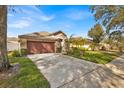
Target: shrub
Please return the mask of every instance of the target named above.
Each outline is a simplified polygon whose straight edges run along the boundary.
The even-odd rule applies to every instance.
[[[13,57],[13,51],[9,51],[8,54],[9,57]]]
[[[12,57],[20,57],[20,54],[18,50],[14,50],[12,53]]]
[[[72,48],[72,50],[68,52],[68,55],[71,55],[75,57],[79,57],[80,55],[80,49],[76,48]]]
[[[11,57],[18,57],[27,55],[27,50],[23,49],[21,49],[21,55],[19,51],[20,50],[16,50],[8,52],[8,56]]]
[[[79,47],[80,51],[88,51],[88,48],[85,48],[81,47],[80,49]]]
[[[61,47],[59,48],[57,48],[57,53],[61,53],[62,49]]]
[[[73,48],[73,53],[80,53],[80,49],[78,48]]]
[[[21,49],[21,56],[23,56],[27,55],[27,50],[25,49]]]

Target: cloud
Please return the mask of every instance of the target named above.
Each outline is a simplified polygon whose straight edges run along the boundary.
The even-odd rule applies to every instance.
[[[26,20],[31,22],[35,21],[31,18],[32,17],[26,16],[21,18],[22,20]]]
[[[50,20],[54,19],[54,16],[50,16],[42,15],[40,16],[39,16],[41,20],[46,21],[50,21]]]
[[[35,19],[43,21],[50,21],[54,19],[55,17],[55,15],[46,15],[42,10],[35,6],[24,6],[26,7],[22,7],[24,8],[22,9],[24,14],[31,17],[33,19]]]
[[[90,17],[91,15],[91,13],[87,11],[79,10],[73,9],[69,9],[71,10],[67,10],[65,16],[66,17],[70,19],[77,20],[84,20]]]
[[[64,26],[66,27],[64,28],[68,28],[72,27],[68,24]]]
[[[26,20],[19,20],[12,23],[9,23],[8,26],[14,28],[21,28],[19,29],[25,28],[30,26],[30,22]]]
[[[9,18],[10,17],[15,16],[12,14],[8,13]]]
[[[51,25],[52,27],[50,28],[54,29],[52,28],[56,28],[56,30],[62,30],[62,31],[66,30],[70,30],[74,27],[72,27],[72,23],[68,24],[70,23],[63,22],[59,22],[53,25]]]
[[[40,20],[41,23],[45,21],[45,22],[53,20],[55,17],[54,15],[47,15],[43,13],[40,9],[34,6],[27,6],[21,7],[23,6],[19,6],[15,8],[18,10],[20,9],[22,11],[16,15],[14,19],[14,17],[10,18],[9,17],[8,23],[8,27],[15,28],[24,29],[22,28],[30,27],[33,23],[34,25],[37,24]],[[10,13],[8,13],[8,16],[14,16]]]

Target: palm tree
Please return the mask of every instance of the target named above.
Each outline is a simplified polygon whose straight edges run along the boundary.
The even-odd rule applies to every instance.
[[[68,50],[68,52],[72,50],[71,48],[72,38],[74,35],[73,33],[66,41]]]
[[[0,8],[0,71],[4,71],[8,70],[10,66],[7,54],[7,6],[3,5],[1,5]]]

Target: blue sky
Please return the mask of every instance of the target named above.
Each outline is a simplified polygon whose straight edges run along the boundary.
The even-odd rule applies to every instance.
[[[90,29],[95,23],[95,21],[93,15],[89,9],[89,6],[80,5],[72,5],[74,6],[66,5],[43,5],[37,7],[35,6],[31,6],[27,5],[29,6],[15,6],[16,13],[15,13],[11,11],[8,12],[8,36],[17,36],[23,34],[34,32],[43,31],[54,32],[60,30],[61,30],[67,34],[69,37],[72,33],[73,34],[76,36],[80,36],[87,37],[87,33]]]

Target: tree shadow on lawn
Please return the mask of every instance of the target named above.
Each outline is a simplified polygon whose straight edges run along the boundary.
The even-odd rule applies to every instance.
[[[10,88],[43,88],[43,87],[45,88],[50,87],[50,86],[47,80],[46,79],[40,72],[30,59],[22,57],[18,57],[14,58],[10,58],[10,62],[14,63],[18,63],[20,64],[20,68],[18,74],[8,79],[4,79],[0,80],[0,87],[4,87],[8,88],[12,87]]]

